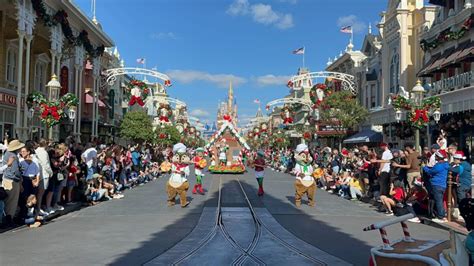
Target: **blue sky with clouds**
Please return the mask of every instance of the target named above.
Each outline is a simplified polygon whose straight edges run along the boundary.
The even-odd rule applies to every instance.
[[[136,67],[136,58],[146,58],[148,68],[157,67],[158,71],[166,73],[170,75],[174,85],[168,91],[169,95],[187,101],[190,113],[200,116],[204,120],[215,121],[217,102],[225,98],[229,81],[233,81],[235,93],[239,107],[239,116],[242,121],[254,116],[257,106],[252,101],[259,98],[263,104],[274,99],[284,97],[288,92],[286,82],[289,76],[295,73],[302,63],[301,55],[292,55],[291,51],[302,46],[306,47],[306,66],[313,71],[323,70],[329,57],[333,58],[346,48],[350,35],[338,32],[341,26],[353,25],[355,47],[359,48],[370,22],[376,28],[374,24],[378,22],[380,12],[386,9],[388,1],[376,0],[178,0],[97,0],[96,15],[103,28],[114,41],[127,66]],[[87,14],[91,16],[91,0],[74,0]]]

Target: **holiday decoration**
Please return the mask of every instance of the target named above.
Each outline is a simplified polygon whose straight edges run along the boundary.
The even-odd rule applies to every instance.
[[[170,106],[169,104],[161,103],[158,110],[159,118],[160,123],[168,124],[170,123],[170,119],[172,115],[172,111]],[[185,129],[186,131],[186,128]]]
[[[141,105],[139,106],[144,106],[144,102],[143,100],[147,98],[150,92],[150,90],[147,85],[143,82],[138,80],[132,79],[127,85],[126,90],[126,94],[129,98],[129,106],[132,106],[136,104]]]
[[[474,19],[474,14],[472,14],[463,24],[459,30],[455,31],[451,31],[451,29],[449,28],[441,32],[435,39],[431,41],[423,40],[420,41],[420,45],[423,51],[428,51],[436,48],[440,45],[447,42],[455,40],[458,40],[465,36],[465,35],[472,27]]]
[[[435,96],[428,98],[424,99],[421,106],[417,107],[413,100],[403,97],[399,95],[393,95],[391,99],[392,99],[392,105],[395,110],[399,111],[404,110],[408,112],[408,123],[414,127],[421,128],[426,125],[429,121],[428,113],[430,109],[439,110],[441,107],[441,100],[439,97]]]
[[[317,109],[323,101],[325,97],[331,94],[331,91],[326,84],[319,83],[317,84],[311,88],[310,94],[310,98],[313,104],[313,109]]]
[[[62,118],[67,118],[66,110],[71,109],[75,109],[79,102],[77,97],[73,93],[68,93],[64,95],[57,101],[49,101],[39,92],[36,91],[31,93],[27,97],[27,104],[29,108],[33,108],[40,113],[40,118],[41,122],[45,124],[48,128],[53,126],[59,123]]]
[[[64,36],[68,41],[71,45],[78,46],[82,45],[90,57],[94,58],[102,55],[105,49],[104,45],[94,48],[88,36],[88,32],[84,30],[80,32],[78,36],[74,36],[73,32],[68,20],[68,14],[63,10],[59,10],[53,15],[48,14],[45,7],[43,0],[31,0],[34,11],[35,10],[36,14],[43,22],[45,26],[50,27],[60,25]]]
[[[280,115],[283,120],[283,124],[288,125],[293,123],[293,118],[291,117],[295,114],[290,106],[284,106],[282,110]]]

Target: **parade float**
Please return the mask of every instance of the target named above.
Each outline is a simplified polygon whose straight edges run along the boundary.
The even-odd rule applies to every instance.
[[[423,240],[412,238],[408,229],[407,220],[413,218],[414,214],[408,214],[385,221],[373,224],[363,229],[364,231],[379,230],[383,245],[371,249],[370,260],[369,265],[382,265],[387,266],[410,265],[419,266],[417,265],[444,266],[469,265],[469,256],[464,247],[466,236],[450,230],[450,240]],[[403,233],[403,238],[392,242],[389,240],[385,227],[400,223]]]
[[[243,151],[250,150],[250,148],[243,137],[239,134],[233,124],[229,121],[225,121],[222,125],[218,132],[215,133],[210,139],[205,148],[212,154],[211,159],[211,164],[208,168],[209,172],[216,174],[237,174],[244,173],[246,169],[242,161],[242,155]]]

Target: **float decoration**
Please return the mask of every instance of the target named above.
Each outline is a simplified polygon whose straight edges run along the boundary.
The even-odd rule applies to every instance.
[[[26,100],[28,108],[32,108],[40,113],[39,117],[41,122],[45,124],[49,128],[58,124],[62,118],[67,118],[66,109],[75,109],[79,102],[77,97],[73,93],[68,93],[64,95],[57,101],[49,101],[40,93],[35,91],[28,95]]]

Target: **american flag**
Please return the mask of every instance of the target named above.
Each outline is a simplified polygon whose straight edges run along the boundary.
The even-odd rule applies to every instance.
[[[139,58],[135,61],[139,64],[145,64],[145,58]]]
[[[259,99],[255,99],[254,102],[256,104],[260,104],[260,100]]]
[[[345,33],[352,34],[352,26],[344,26],[346,27],[342,27],[340,30],[340,32]]]
[[[292,51],[292,54],[304,54],[305,52],[305,47],[300,47],[302,48],[299,48],[295,50]]]

